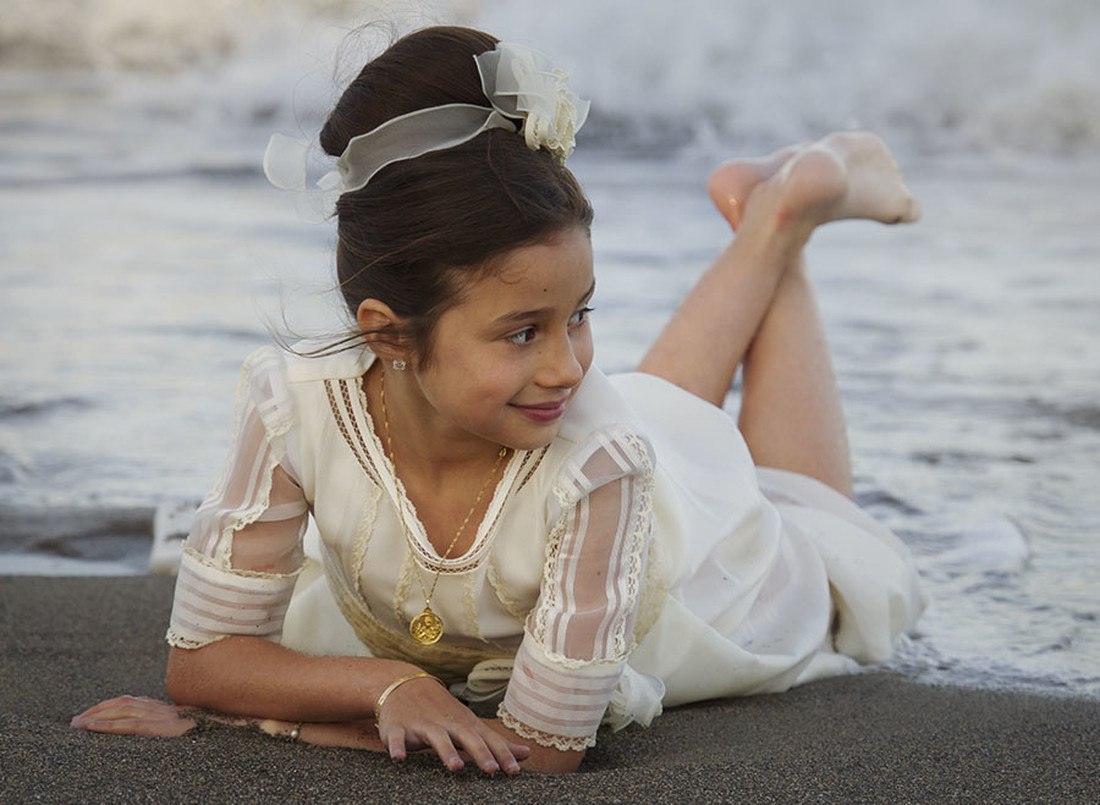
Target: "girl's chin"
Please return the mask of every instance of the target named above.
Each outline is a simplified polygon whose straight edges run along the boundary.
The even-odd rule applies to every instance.
[[[512,431],[502,443],[507,447],[517,450],[534,450],[546,447],[556,438],[561,428],[562,419],[560,416],[548,421],[538,422],[525,419],[526,426],[521,429]]]

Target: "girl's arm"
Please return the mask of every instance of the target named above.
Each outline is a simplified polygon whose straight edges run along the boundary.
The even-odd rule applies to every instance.
[[[375,730],[374,721],[317,723],[310,724],[272,719],[257,719],[200,710],[145,697],[121,696],[97,704],[72,719],[70,726],[94,732],[124,735],[141,735],[149,737],[178,737],[188,733],[204,723],[214,722],[236,727],[252,727],[270,736],[325,746],[335,746],[380,752],[385,749]]]
[[[600,724],[620,682],[634,641],[633,631],[650,530],[652,459],[649,445],[625,426],[614,425],[596,432],[578,448],[559,476],[556,502],[538,603],[528,618],[495,729],[514,740],[532,740],[532,755],[523,766],[541,771],[568,772],[577,769]]]
[[[420,671],[408,663],[362,658],[310,656],[279,645],[284,614],[303,563],[302,539],[310,506],[300,482],[297,421],[283,354],[270,347],[254,352],[245,363],[234,443],[224,475],[199,508],[182,556],[169,632],[168,692],[177,703],[243,717],[317,723],[373,721],[377,699],[393,682]],[[525,757],[522,746],[512,747],[432,679],[415,678],[392,690],[380,715],[379,732],[392,758],[403,758],[409,750],[431,747],[450,769],[462,766],[456,743],[486,771],[518,771],[516,756]]]
[[[360,727],[347,724],[374,720],[374,712],[379,696],[393,682],[421,671],[406,662],[368,658],[304,655],[258,637],[228,637],[197,650],[173,648],[169,658],[167,684],[169,695],[179,704],[235,715],[316,724],[339,721],[353,736]],[[526,758],[528,751],[521,741],[508,739],[454,698],[444,686],[428,676],[405,682],[391,692],[378,716],[379,747],[400,761],[411,751],[431,748],[451,771],[464,765],[458,746],[488,774],[501,769],[511,774],[519,771],[518,759]],[[332,727],[316,736],[331,736]]]
[[[178,704],[240,715],[256,715],[293,721],[328,721],[373,718],[373,706],[383,689],[393,680],[419,670],[407,663],[354,657],[324,657],[302,654],[261,638],[232,636],[197,649],[172,648],[168,660],[166,686],[170,697]]]
[[[295,722],[277,719],[262,719],[231,715],[172,704],[146,697],[121,696],[97,704],[71,719],[72,727],[100,733],[122,735],[140,735],[148,737],[179,737],[189,733],[204,723],[213,722],[235,727],[254,728],[272,737],[315,745],[349,748],[382,753],[388,750],[378,735],[374,720],[334,722]],[[551,752],[539,747],[521,765],[528,770],[555,773],[574,771],[584,753]],[[516,736],[501,725],[498,720],[486,720],[487,724],[507,739],[516,740]],[[522,751],[517,754],[523,758],[527,753]],[[562,755],[577,755],[567,759]]]

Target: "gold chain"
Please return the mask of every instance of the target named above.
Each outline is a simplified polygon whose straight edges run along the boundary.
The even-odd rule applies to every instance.
[[[419,568],[416,568],[416,577],[425,599],[425,609],[410,622],[409,630],[412,637],[421,645],[430,645],[439,641],[443,634],[444,625],[440,616],[431,609],[430,605],[442,572],[442,563],[447,560],[477,508],[489,483],[495,475],[509,448],[502,446],[493,467],[481,486],[473,503],[441,558],[439,567],[436,571],[430,590],[425,587]],[[385,433],[387,454],[392,466],[396,485],[398,477],[385,399],[385,370],[380,367],[380,403]],[[398,512],[403,534],[410,549],[415,549],[403,513],[403,504],[399,497],[397,504]]]

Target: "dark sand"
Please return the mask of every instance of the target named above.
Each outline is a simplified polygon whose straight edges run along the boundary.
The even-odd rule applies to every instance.
[[[668,711],[649,727],[602,735],[576,775],[556,778],[529,774],[491,779],[469,770],[452,775],[424,756],[397,765],[381,755],[292,744],[247,731],[218,726],[176,740],[98,735],[69,728],[69,717],[101,699],[124,693],[165,697],[162,679],[166,648],[162,638],[169,611],[173,580],[162,576],[111,579],[0,577],[0,802],[410,802],[886,802],[1100,802],[1100,701],[923,686],[887,674],[868,674],[809,685],[786,694],[702,704]]]

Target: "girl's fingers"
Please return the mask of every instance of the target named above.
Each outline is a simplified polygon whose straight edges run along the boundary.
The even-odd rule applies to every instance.
[[[464,750],[477,764],[482,771],[489,774],[494,774],[502,768],[509,769],[516,763],[510,752],[499,752],[500,747],[491,744],[490,736],[480,734],[472,728],[454,733]]]
[[[520,770],[517,760],[529,754],[527,747],[521,747],[524,751],[522,755],[512,750],[513,746],[500,735],[491,729],[487,729],[484,733],[484,740],[501,768],[508,774],[517,774]]]
[[[424,685],[417,689],[411,684],[403,697],[389,699],[379,727],[379,732],[393,759],[403,759],[408,751],[424,749],[435,753],[447,769],[455,771],[464,767],[464,759],[473,760],[484,773],[493,774],[503,769],[511,775],[520,771],[518,761],[528,757],[531,751],[525,746],[511,743],[506,736],[491,728],[443,689],[433,685]]]
[[[100,702],[84,711],[76,717],[94,716],[106,710],[113,711],[118,710],[121,708],[138,706],[137,705],[142,702],[154,701],[140,697],[136,697],[125,695]]]
[[[91,719],[78,724],[73,724],[73,726],[92,732],[108,734],[146,734],[143,725],[130,721],[122,721],[115,719]]]
[[[426,739],[448,770],[456,771],[462,768],[464,764],[448,733],[443,727],[433,726],[423,734]]]
[[[404,729],[394,729],[386,740],[389,756],[394,760],[404,760],[406,757],[406,737]]]

